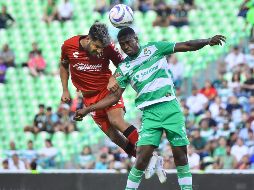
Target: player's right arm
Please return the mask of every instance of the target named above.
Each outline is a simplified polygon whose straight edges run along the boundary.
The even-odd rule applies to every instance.
[[[61,57],[60,66],[60,75],[62,86],[63,91],[62,94],[61,100],[64,102],[69,102],[70,100],[70,94],[68,88],[69,72],[69,61],[64,51],[65,51],[64,45],[62,45]]]
[[[75,119],[73,120],[80,121],[89,113],[98,110],[104,109],[117,103],[121,98],[122,94],[124,91],[128,83],[129,79],[128,80],[128,75],[124,75],[120,68],[118,67],[114,75],[118,84],[120,88],[119,88],[95,104],[89,106],[82,109],[76,111],[74,118]]]
[[[98,110],[104,109],[115,104],[121,99],[122,93],[123,93],[125,89],[119,88],[115,92],[108,95],[106,97],[95,104],[93,104],[87,107],[85,107],[81,109],[76,111],[74,116],[74,120],[79,121],[81,121],[83,118],[84,117],[91,112]]]

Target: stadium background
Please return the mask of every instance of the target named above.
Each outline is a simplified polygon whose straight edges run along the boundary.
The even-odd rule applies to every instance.
[[[35,134],[26,130],[33,125],[35,116],[38,112],[38,104],[52,107],[53,113],[62,114],[61,109],[67,109],[69,114],[77,107],[79,99],[70,81],[69,86],[75,105],[62,105],[60,101],[62,89],[58,70],[61,47],[63,41],[77,34],[87,34],[90,26],[97,20],[107,24],[114,40],[117,30],[110,25],[107,13],[102,14],[93,10],[104,1],[86,0],[71,0],[73,7],[73,16],[70,21],[62,22],[55,20],[48,24],[43,21],[44,10],[47,5],[47,0],[0,0],[0,5],[6,5],[7,11],[16,21],[5,29],[0,29],[0,47],[7,43],[15,55],[15,67],[8,67],[5,74],[5,83],[0,84],[0,159],[2,164],[6,159],[10,163],[13,158],[13,154],[17,155],[19,160],[24,162],[27,169],[31,169],[31,163],[27,162],[26,153],[28,140],[32,140],[36,157],[37,169],[75,169],[86,168],[86,159],[91,159],[93,166],[87,168],[121,170],[128,169],[130,165],[129,160],[123,152],[111,143],[94,123],[91,117],[87,117],[81,122],[74,123],[74,128],[63,129],[63,131],[51,132],[43,131]],[[239,46],[244,55],[249,55],[251,42],[251,24],[246,24],[246,18],[238,16],[243,0],[194,0],[195,5],[188,10],[188,25],[181,27],[163,27],[153,26],[153,22],[157,16],[156,11],[149,8],[134,11],[135,22],[133,27],[138,31],[140,42],[144,44],[149,41],[167,40],[176,42],[210,37],[216,34],[221,34],[227,36],[227,43],[221,47],[205,48],[197,52],[181,53],[177,55],[179,62],[184,63],[184,72],[182,78],[182,83],[177,93],[185,106],[184,101],[190,96],[193,85],[199,89],[204,88],[206,78],[212,82],[220,81],[221,65],[225,65],[224,57],[230,53],[233,46]],[[206,129],[203,137],[207,145],[211,144],[208,149],[204,149],[204,153],[196,151],[200,158],[199,164],[193,169],[219,169],[220,167],[216,164],[218,156],[213,154],[218,144],[219,135],[213,135],[216,130],[225,132],[219,125],[212,128],[212,132]],[[38,45],[46,64],[45,73],[38,76],[32,76],[28,67],[23,66],[29,59],[29,54],[35,41]],[[141,112],[136,109],[134,104],[135,94],[129,87],[124,94],[124,98],[127,111],[125,118],[139,126]],[[254,139],[248,136],[244,142],[248,149],[248,161],[240,159],[235,167],[230,169],[253,169]],[[41,157],[39,153],[45,146],[45,139],[50,139],[56,151],[56,155],[48,160]],[[174,169],[169,148],[164,139],[159,151],[168,162],[167,169]],[[229,113],[229,124],[233,120],[233,126],[226,131],[235,134],[233,138],[237,139],[242,129],[247,129],[246,125],[235,127],[239,122],[244,124],[245,120],[234,121]],[[250,111],[245,111],[250,98],[246,94],[245,99],[233,92],[240,102],[241,106],[241,116],[246,113],[247,120],[252,116]],[[186,122],[193,116],[193,125],[188,129],[189,135],[201,126],[199,122],[207,115],[194,116],[188,113]],[[234,71],[231,67],[223,73],[223,78],[229,82]],[[84,146],[93,147],[89,158],[81,153]],[[232,140],[228,133],[225,138],[231,147],[236,144],[236,140]],[[245,82],[244,72],[241,71],[241,83]],[[218,96],[225,98],[220,93],[220,86],[217,86]],[[63,1],[58,0],[54,6],[58,7]],[[167,4],[179,2],[167,0]],[[228,98],[223,103],[228,105]],[[131,5],[133,1],[124,2]],[[246,61],[243,65],[251,65]],[[214,138],[207,138],[210,134]],[[209,105],[214,101],[209,100]],[[106,8],[110,6],[109,1]],[[1,164],[0,168],[5,166]]]

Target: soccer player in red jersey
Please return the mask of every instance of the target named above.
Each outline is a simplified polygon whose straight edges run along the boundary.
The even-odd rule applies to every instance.
[[[118,86],[109,68],[110,59],[116,67],[124,59],[111,42],[106,25],[100,23],[96,23],[91,26],[88,35],[80,35],[72,37],[64,42],[61,49],[61,55],[60,74],[63,91],[61,99],[64,103],[70,101],[70,94],[68,88],[69,73],[70,73],[72,82],[77,89],[82,92],[84,98],[83,102],[85,106],[89,106],[94,103],[98,102],[109,94],[111,89],[117,88]],[[124,103],[122,97],[118,103],[105,109],[96,111],[91,114],[95,122],[99,125],[101,129],[112,141],[125,150],[127,154],[135,156],[135,145],[138,139],[137,129],[125,121],[123,117],[124,115]]]

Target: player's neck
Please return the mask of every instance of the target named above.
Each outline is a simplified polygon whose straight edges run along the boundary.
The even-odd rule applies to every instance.
[[[87,50],[87,48],[88,42],[86,38],[84,38],[80,40],[80,44],[83,49],[86,50]]]

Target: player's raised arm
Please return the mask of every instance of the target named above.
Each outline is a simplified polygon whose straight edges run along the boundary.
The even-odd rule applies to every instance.
[[[84,109],[77,110],[74,116],[74,120],[79,121],[80,121],[89,113],[98,110],[104,109],[117,103],[121,98],[121,96],[125,89],[119,88],[118,89],[118,90],[113,93],[110,94],[103,99],[98,102],[87,107],[82,108]]]
[[[205,39],[192,40],[184,42],[176,43],[174,50],[174,52],[180,52],[195,51],[200,49],[207,45],[213,46],[216,45],[221,45],[223,44],[221,43],[226,41],[226,37],[222,35],[216,35],[211,38]]]

